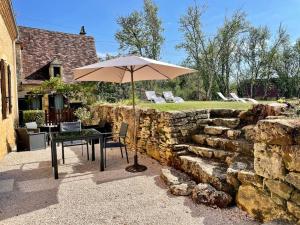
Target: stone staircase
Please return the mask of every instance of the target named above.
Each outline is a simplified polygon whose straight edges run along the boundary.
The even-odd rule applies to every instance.
[[[240,177],[251,179],[253,174],[254,177],[253,160],[253,144],[252,139],[254,131],[252,125],[242,127],[238,112],[235,110],[214,110],[210,113],[210,117],[207,124],[202,126],[200,133],[192,136],[191,143],[182,144],[174,146],[174,156],[173,167],[189,175],[192,179],[198,183],[204,183],[209,184],[219,191],[222,191],[234,196],[241,182],[239,178],[239,174],[243,174]]]

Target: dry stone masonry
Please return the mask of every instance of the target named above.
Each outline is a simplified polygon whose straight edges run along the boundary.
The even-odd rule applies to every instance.
[[[173,195],[190,196],[194,202],[212,206],[225,207],[235,203],[241,208],[258,220],[266,222],[276,220],[283,220],[287,223],[300,223],[300,119],[289,119],[281,115],[283,111],[280,105],[275,107],[259,105],[248,111],[231,110],[225,109],[181,111],[175,112],[161,112],[151,109],[138,109],[137,124],[137,142],[138,150],[154,158],[162,164],[172,166],[162,170],[161,177],[164,181]],[[133,142],[133,116],[131,107],[107,105],[99,105],[92,108],[96,120],[105,120],[113,124],[113,132],[118,131],[121,122],[129,123],[129,130],[127,142],[132,148]]]
[[[255,130],[254,159],[254,168],[257,181],[251,182],[242,182],[237,194],[237,204],[251,215],[260,220],[267,221],[275,219],[285,219],[291,222],[299,221],[300,217],[300,147],[299,143],[300,119],[275,119],[273,120],[262,120],[257,123]]]

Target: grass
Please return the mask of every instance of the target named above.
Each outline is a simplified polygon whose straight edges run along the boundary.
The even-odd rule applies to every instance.
[[[218,108],[227,109],[231,109],[246,110],[252,107],[252,104],[249,103],[233,102],[213,101],[187,101],[183,103],[170,103],[158,104],[146,102],[140,102],[139,101],[138,106],[142,108],[151,108],[156,109],[160,111],[174,111],[178,110],[199,109],[214,109]],[[263,101],[260,103],[270,103],[270,101]]]

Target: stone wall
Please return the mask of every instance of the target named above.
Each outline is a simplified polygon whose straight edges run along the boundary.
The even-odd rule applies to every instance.
[[[262,120],[258,122],[255,129],[254,160],[255,179],[251,183],[245,182],[240,186],[236,199],[239,206],[257,219],[264,221],[279,219],[295,222],[299,221],[300,217],[300,128],[300,120],[293,119],[275,120]]]
[[[17,31],[10,2],[9,0],[0,1],[0,59],[4,59],[6,64],[10,66],[11,72],[11,85],[12,109],[11,113],[7,112],[7,118],[2,118],[2,112],[1,114],[2,104],[0,100],[0,159],[4,157],[9,151],[15,150],[16,147],[15,142],[15,135],[14,128],[17,121],[18,116],[17,109],[17,83],[16,74],[15,45],[15,41],[17,37]],[[0,99],[2,97],[0,91]]]
[[[188,142],[191,137],[191,135],[198,132],[202,124],[206,124],[209,116],[209,110],[195,110],[186,112],[182,111],[174,112],[159,112],[153,109],[137,109],[137,119],[138,123],[137,132],[137,146],[139,151],[147,154],[163,164],[170,164],[172,160],[172,145]],[[92,108],[94,116],[94,121],[103,119],[112,124],[113,132],[118,132],[121,122],[124,122],[129,124],[127,139],[128,144],[132,149],[133,137],[133,114],[132,107],[105,105],[99,105]]]

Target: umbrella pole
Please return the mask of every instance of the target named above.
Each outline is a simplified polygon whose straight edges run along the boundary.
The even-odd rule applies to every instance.
[[[136,144],[136,130],[137,132],[136,125],[136,118],[135,101],[135,87],[133,77],[134,70],[132,66],[130,67],[131,77],[132,97],[133,103],[132,101],[133,109],[133,116],[134,120],[133,125],[134,129],[133,138],[133,144],[135,153],[134,156],[134,164],[130,166],[126,167],[126,171],[134,173],[139,172],[141,172],[147,170],[147,167],[143,165],[138,164],[138,152]]]

